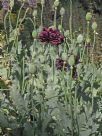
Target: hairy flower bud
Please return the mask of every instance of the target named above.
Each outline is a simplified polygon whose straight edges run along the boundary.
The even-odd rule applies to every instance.
[[[36,66],[35,68],[34,64],[30,63],[29,66],[29,70],[30,74],[34,74],[36,71]]]
[[[73,66],[75,63],[75,59],[74,55],[72,55],[70,56],[68,61],[70,66]]]
[[[92,16],[92,15],[89,11],[86,15],[86,20],[89,21],[91,20]]]
[[[60,15],[63,16],[65,13],[65,9],[62,7],[60,11]]]
[[[62,58],[63,60],[67,60],[67,53],[63,52],[65,53],[62,53]]]
[[[92,29],[95,31],[97,28],[97,24],[98,23],[94,22],[92,24]]]
[[[45,4],[45,0],[41,0],[41,4],[44,5]]]
[[[33,29],[32,36],[34,38],[36,38],[37,34],[38,33],[34,30]]]
[[[83,42],[83,35],[81,34],[79,34],[77,38],[77,41],[79,44]]]
[[[37,16],[37,12],[36,8],[33,12],[33,17],[36,17]]]
[[[58,7],[59,5],[59,0],[55,0],[54,5],[54,7]]]
[[[67,30],[64,32],[64,36],[67,38],[69,35],[69,30]]]

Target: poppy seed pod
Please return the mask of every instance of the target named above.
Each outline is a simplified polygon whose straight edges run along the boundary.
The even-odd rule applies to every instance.
[[[94,22],[92,24],[92,29],[95,31],[97,28],[97,24],[98,23]]]
[[[86,20],[89,21],[92,19],[92,15],[89,11],[86,15]]]
[[[41,0],[41,5],[44,5],[45,4],[45,0]]]
[[[58,7],[59,5],[59,0],[55,0],[54,5],[54,7]]]
[[[37,16],[37,12],[36,8],[33,12],[33,16],[36,17]]]
[[[60,11],[60,15],[63,16],[65,13],[65,9],[62,7]]]
[[[36,71],[36,67],[34,66],[35,65],[30,63],[29,66],[29,72],[30,74],[34,74]]]
[[[77,38],[77,41],[79,44],[83,42],[83,35],[81,34],[79,34]]]
[[[64,32],[64,36],[67,37],[68,37],[70,32],[68,31],[70,30],[67,30]]]
[[[63,60],[67,60],[67,56],[68,58],[67,53],[63,52],[65,53],[62,53],[62,58]]]
[[[34,38],[36,38],[37,34],[38,33],[34,30],[33,29],[32,36]]]
[[[70,66],[73,66],[75,63],[75,59],[74,55],[71,55],[69,58],[68,62]]]

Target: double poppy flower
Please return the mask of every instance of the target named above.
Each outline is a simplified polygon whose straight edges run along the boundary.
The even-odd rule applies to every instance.
[[[62,43],[63,43],[64,39],[64,37],[59,31],[59,30],[51,28],[43,28],[41,32],[39,34],[38,39],[39,39],[41,43],[50,43],[51,45],[55,45],[56,46]]]

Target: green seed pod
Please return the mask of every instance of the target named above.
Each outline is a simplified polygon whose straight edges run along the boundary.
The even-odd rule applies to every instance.
[[[34,74],[36,71],[36,66],[35,68],[34,64],[29,64],[29,72],[30,74]]]
[[[68,61],[70,66],[73,66],[75,63],[75,59],[74,55],[72,55],[70,56]]]
[[[41,0],[41,5],[44,5],[45,4],[45,0]]]
[[[33,12],[33,17],[36,17],[37,15],[37,10],[35,8]]]
[[[60,25],[58,25],[58,30],[61,31],[62,31],[62,26]]]
[[[33,30],[32,35],[33,38],[36,38],[37,34],[36,30]]]
[[[64,32],[64,36],[67,38],[69,35],[69,30],[67,30]]]
[[[79,34],[77,38],[77,41],[79,44],[83,42],[83,35],[81,34]]]
[[[87,44],[91,42],[91,39],[89,38],[87,38],[86,41]]]
[[[65,13],[65,9],[62,7],[60,11],[60,15],[63,16]]]
[[[86,15],[86,20],[89,21],[92,19],[92,15],[89,11]]]
[[[62,53],[62,58],[63,60],[67,60],[67,56],[68,58],[67,53],[63,52],[65,53]]]
[[[54,7],[58,7],[59,5],[59,0],[55,0],[54,5]]]
[[[95,31],[97,28],[97,24],[98,23],[94,22],[92,24],[92,29]]]

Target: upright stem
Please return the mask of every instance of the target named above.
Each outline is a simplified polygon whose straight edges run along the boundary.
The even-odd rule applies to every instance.
[[[69,26],[70,30],[71,42],[72,40],[72,0],[70,0],[70,13]]]
[[[61,16],[61,29],[63,26],[63,16]]]
[[[57,7],[55,7],[55,11],[54,18],[54,26],[56,29],[57,22],[56,24],[57,12]]]
[[[93,88],[94,76],[94,57],[93,59],[94,55],[93,57],[94,54],[93,54],[96,41],[96,33],[95,35],[96,31],[94,31],[94,39],[93,43],[92,56],[92,64],[93,70],[92,83],[91,82],[92,86],[91,84],[92,96],[92,111],[93,113],[94,103],[94,99],[93,92]]]
[[[8,46],[9,42],[7,34],[6,21],[8,14],[8,12],[7,12],[4,18],[4,27],[6,34],[6,39],[7,44]]]
[[[24,3],[23,3],[20,8],[18,14],[17,21],[15,29],[16,33],[17,31],[17,30],[19,22],[21,11],[24,5]],[[16,36],[15,34],[14,42],[13,43],[13,47],[15,45],[16,41]]]
[[[71,116],[71,128],[72,128],[71,132],[71,136],[74,136],[74,124],[73,119],[74,121],[73,110],[73,102],[72,91],[71,87],[72,89],[71,85],[72,87],[72,78],[73,66],[71,66],[71,77],[70,90],[70,104]]]
[[[41,27],[43,27],[43,15],[44,9],[44,5],[42,3],[42,7],[41,16]]]

